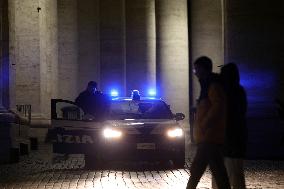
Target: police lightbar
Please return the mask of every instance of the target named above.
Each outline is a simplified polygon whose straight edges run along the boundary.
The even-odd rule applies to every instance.
[[[110,93],[111,96],[114,97],[118,97],[119,94],[117,90],[113,89],[112,89]]]
[[[151,97],[155,97],[156,95],[156,90],[154,89],[149,89],[148,91],[148,95]]]

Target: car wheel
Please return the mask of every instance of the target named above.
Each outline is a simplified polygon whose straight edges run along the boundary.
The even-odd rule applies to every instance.
[[[104,168],[104,167],[106,164],[105,160],[102,159],[97,157],[96,155],[92,154],[85,154],[85,169],[100,169]]]
[[[91,155],[87,154],[85,154],[85,169],[92,169],[94,165],[94,161],[95,157]]]
[[[168,160],[160,160],[159,164],[159,168],[163,168],[162,169],[170,167],[170,161]]]
[[[175,168],[184,168],[185,162],[185,160],[183,159],[175,159],[177,160],[173,160],[173,165],[174,163]]]

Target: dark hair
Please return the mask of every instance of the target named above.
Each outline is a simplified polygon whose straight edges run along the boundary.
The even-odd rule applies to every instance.
[[[89,81],[88,84],[88,88],[89,86],[97,88],[97,83],[94,81]]]
[[[229,63],[224,65],[221,69],[221,76],[226,82],[233,83],[239,83],[240,81],[240,77],[238,68],[236,64],[232,62]]]
[[[199,66],[210,72],[212,71],[212,61],[209,57],[205,56],[200,56],[202,57],[197,58],[194,63],[196,66]]]

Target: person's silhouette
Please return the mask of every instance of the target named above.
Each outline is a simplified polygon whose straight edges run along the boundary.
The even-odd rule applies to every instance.
[[[243,189],[245,188],[245,180],[243,168],[243,159],[245,158],[247,139],[247,127],[246,123],[247,101],[246,93],[240,82],[240,77],[238,68],[236,64],[232,63],[229,63],[224,65],[221,69],[221,78],[224,84],[225,90],[227,95],[228,109],[228,116],[226,129],[224,150],[225,162],[226,167],[228,172],[229,178],[232,188]]]
[[[109,105],[109,101],[108,96],[105,95],[101,92],[97,90],[97,83],[94,81],[90,81],[87,86],[86,90],[85,90],[79,94],[75,101],[76,104],[83,109],[84,113],[87,114],[92,115],[93,118],[97,120],[101,120],[105,117],[108,110]]]
[[[216,181],[218,188],[223,189],[229,189],[230,187],[226,170],[224,164],[222,150],[222,146],[224,142],[224,138],[226,122],[226,96],[220,80],[219,75],[212,73],[212,60],[204,56],[197,59],[194,63],[195,73],[199,80],[201,88],[201,90],[196,110],[196,118],[194,124],[194,138],[197,145],[197,151],[189,171],[191,174],[187,185],[187,189],[195,189],[207,166],[209,166]]]

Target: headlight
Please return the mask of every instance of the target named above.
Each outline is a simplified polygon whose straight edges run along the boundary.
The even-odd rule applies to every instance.
[[[108,129],[104,129],[103,134],[105,138],[120,138],[122,136],[122,132],[117,130],[106,128]]]
[[[167,135],[171,138],[177,137],[181,137],[183,134],[183,132],[181,128],[176,128],[168,130]]]

